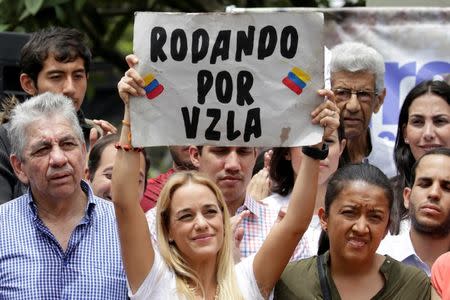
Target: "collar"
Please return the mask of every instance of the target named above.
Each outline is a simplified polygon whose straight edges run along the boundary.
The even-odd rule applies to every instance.
[[[250,195],[246,194],[244,202],[242,206],[241,206],[237,209],[236,214],[237,214],[245,210],[249,210],[252,215],[256,215],[257,219],[258,218],[262,216],[262,209],[266,208],[265,207],[264,205],[254,200]]]
[[[87,205],[85,209],[85,215],[81,223],[89,223],[92,217],[93,212],[95,208],[95,207],[99,201],[94,195],[92,190],[88,183],[83,180],[79,183],[83,191],[87,196]],[[33,216],[35,220],[39,219],[37,212],[37,208],[33,198],[32,192],[30,187],[28,187],[27,194],[28,201],[28,205],[29,205]]]

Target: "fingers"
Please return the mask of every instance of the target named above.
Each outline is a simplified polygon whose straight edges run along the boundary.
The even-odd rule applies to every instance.
[[[97,125],[101,127],[105,135],[106,134],[110,133],[114,134],[117,133],[117,128],[109,122],[104,120],[93,120],[93,122]]]
[[[340,111],[336,104],[334,100],[334,93],[329,90],[319,90],[318,92],[320,96],[325,96],[329,99],[319,105],[311,112],[312,122],[314,124],[320,124],[324,129],[324,137],[327,137],[333,133],[339,126]]]
[[[269,169],[270,165],[270,162],[273,154],[273,150],[271,149],[267,151],[266,151],[264,155],[264,168],[265,168]]]
[[[136,55],[132,54],[126,56],[126,60],[129,68],[119,82],[117,86],[119,94],[122,100],[127,104],[130,96],[136,96],[134,97],[142,96],[146,95],[144,88],[145,87],[145,83],[143,79],[140,75],[135,68],[136,64],[138,63],[138,59]]]
[[[234,237],[235,245],[238,249],[240,246],[240,242],[242,241],[244,234],[244,228],[242,227],[238,227],[235,231]]]
[[[239,226],[243,219],[249,216],[250,215],[250,211],[249,210],[245,210],[240,213],[230,218],[230,222],[232,230],[232,232],[236,232],[235,231]]]
[[[89,143],[90,147],[88,148],[92,148],[95,143],[97,142],[98,138],[98,133],[97,129],[93,128],[91,128],[89,136]]]
[[[254,175],[251,180],[247,187],[247,192],[254,200],[259,201],[265,198],[269,195],[270,191],[270,180],[268,168],[264,168]]]
[[[134,54],[130,54],[128,55],[127,55],[125,59],[126,59],[127,65],[128,63],[129,68],[134,68],[138,63],[138,57]]]
[[[325,138],[331,136],[334,131],[338,128],[340,124],[339,117],[326,117],[320,120],[320,124],[323,128],[324,126],[324,132],[323,137]]]
[[[140,83],[141,80],[143,85],[144,84],[142,78],[138,79],[132,78],[134,77],[129,77],[127,73],[126,75],[122,77],[118,84],[118,91],[121,98],[125,103],[128,103],[129,99],[130,96],[134,96],[136,97],[141,96],[145,96],[146,95],[145,91]]]

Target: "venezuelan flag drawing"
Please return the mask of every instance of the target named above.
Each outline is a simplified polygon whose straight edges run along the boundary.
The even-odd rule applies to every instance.
[[[295,67],[294,67],[282,81],[286,86],[298,95],[300,95],[307,84],[305,84],[311,80],[311,79],[309,75],[305,72],[299,68]]]
[[[163,85],[161,85],[155,77],[154,75],[149,73],[144,78],[145,85],[144,90],[145,88],[147,98],[151,100],[155,98],[162,93],[164,89]]]

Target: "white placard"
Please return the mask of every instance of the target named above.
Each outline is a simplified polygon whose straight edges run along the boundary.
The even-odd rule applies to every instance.
[[[296,146],[316,143],[321,140],[322,128],[311,124],[310,112],[324,99],[317,95],[317,90],[323,87],[323,14],[315,12],[297,13],[234,14],[218,13],[196,14],[139,12],[135,14],[134,35],[134,52],[139,58],[138,71],[146,80],[147,97],[132,99],[131,114],[133,141],[134,146],[150,146],[196,144],[232,146]]]

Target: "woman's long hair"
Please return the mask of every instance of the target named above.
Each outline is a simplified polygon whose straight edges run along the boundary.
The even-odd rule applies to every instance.
[[[450,87],[445,81],[428,80],[422,82],[414,87],[407,95],[403,103],[399,114],[396,139],[394,150],[394,159],[397,169],[398,175],[392,179],[395,197],[393,211],[393,222],[390,230],[394,234],[398,234],[400,221],[406,218],[408,213],[403,204],[403,188],[411,186],[411,171],[413,166],[416,161],[411,151],[410,145],[405,143],[404,130],[407,125],[409,116],[409,109],[415,99],[426,94],[431,94],[439,96],[443,99],[450,105]]]
[[[203,185],[211,190],[215,195],[223,217],[224,235],[223,244],[217,254],[216,266],[218,287],[219,291],[218,298],[222,300],[229,299],[243,299],[238,287],[234,271],[234,263],[232,253],[233,246],[231,228],[228,210],[221,192],[215,184],[208,178],[194,171],[185,171],[175,173],[167,182],[162,190],[157,203],[157,214],[156,218],[157,226],[157,234],[160,253],[165,262],[168,266],[176,275],[176,283],[178,292],[183,295],[188,299],[195,299],[195,294],[189,287],[188,282],[193,282],[201,292],[205,296],[205,288],[200,284],[199,276],[189,265],[179,250],[174,242],[169,242],[170,208],[173,195],[177,189],[187,184],[192,183]]]

